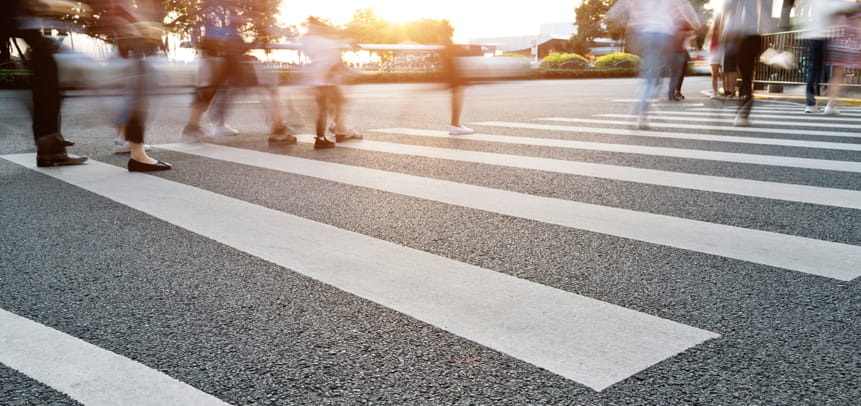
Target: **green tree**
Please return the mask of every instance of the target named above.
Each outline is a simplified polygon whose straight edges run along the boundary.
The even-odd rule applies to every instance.
[[[579,54],[587,54],[590,48],[594,47],[594,39],[608,36],[609,34],[603,21],[604,16],[609,9],[616,0],[583,0],[580,5],[574,9],[575,17],[575,24],[577,28],[577,33],[570,38],[566,46],[572,52]]]

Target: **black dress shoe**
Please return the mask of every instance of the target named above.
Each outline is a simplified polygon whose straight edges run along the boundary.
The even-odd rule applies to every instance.
[[[88,160],[88,157],[75,155],[66,153],[58,153],[52,154],[37,155],[37,167],[47,167],[69,165],[77,165],[82,164]]]
[[[173,167],[168,163],[158,161],[157,163],[151,164],[140,162],[130,158],[127,165],[128,171],[133,172],[147,172],[167,170],[171,169]]]

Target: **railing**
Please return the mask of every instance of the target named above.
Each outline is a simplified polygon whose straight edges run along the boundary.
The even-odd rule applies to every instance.
[[[807,40],[800,38],[802,31],[791,31],[778,33],[762,35],[762,49],[774,48],[779,51],[789,51],[794,54],[796,65],[795,69],[784,69],[767,65],[761,62],[757,62],[754,80],[755,84],[764,85],[768,84],[783,85],[802,85],[806,83],[806,77],[810,64],[807,54]],[[861,69],[847,69],[844,79],[844,86],[861,87]],[[832,28],[829,37],[834,38],[844,35],[843,28]],[[830,68],[826,66],[821,85],[825,85],[830,77]]]

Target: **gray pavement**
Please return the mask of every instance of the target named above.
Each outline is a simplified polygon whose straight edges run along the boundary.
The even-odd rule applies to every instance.
[[[732,108],[707,101],[708,78],[688,78],[683,103],[657,102],[660,116],[696,112],[714,120],[714,129],[691,130],[655,127],[651,132],[611,134],[588,129],[630,129],[624,119],[600,118],[601,114],[627,114],[637,81],[632,79],[511,82],[468,88],[463,121],[481,134],[503,137],[493,142],[477,137],[419,136],[385,129],[447,130],[449,96],[426,85],[363,85],[350,88],[349,122],[365,134],[367,147],[314,151],[309,144],[269,147],[264,107],[249,93],[235,103],[229,120],[242,134],[203,145],[178,144],[191,96],[179,93],[156,98],[147,136],[155,157],[175,164],[172,171],[140,176],[124,173],[127,157],[111,153],[112,117],[120,97],[70,97],[64,103],[63,132],[80,145],[69,149],[98,161],[84,167],[35,170],[13,162],[17,154],[33,153],[24,92],[0,91],[0,309],[46,326],[46,343],[61,333],[139,364],[229,404],[590,404],[854,404],[859,400],[861,316],[861,211],[843,205],[768,198],[658,183],[678,174],[701,175],[720,186],[739,180],[758,181],[761,190],[790,185],[838,193],[861,192],[859,132],[829,125],[861,124],[861,110],[848,104],[835,120],[804,114],[797,100],[759,100],[748,131],[726,131],[709,108]],[[80,361],[17,357],[0,348],[0,404],[94,404],[113,389]],[[847,265],[843,276],[823,276],[834,264],[804,272],[780,264],[774,241],[793,241],[803,248]],[[303,134],[313,133],[314,105],[306,88],[282,88],[304,118]],[[779,157],[826,162],[846,169],[822,170],[767,163]],[[437,158],[399,151],[407,146],[468,152],[463,159]],[[600,174],[580,175],[553,169],[564,164],[600,164]],[[156,400],[143,379],[127,379],[142,405]],[[65,361],[76,374],[71,385],[46,373]],[[623,180],[617,170],[650,169],[648,181]],[[512,124],[552,124],[583,128],[568,131],[521,128]],[[603,124],[550,123],[547,118],[602,119]],[[781,114],[786,125],[762,124],[758,114]],[[502,163],[471,161],[468,154],[493,153]],[[13,343],[6,324],[0,319],[0,343]],[[779,145],[786,140],[826,143],[816,147]],[[689,152],[688,158],[656,154],[657,149]],[[684,134],[725,137],[727,141],[675,137]],[[528,167],[526,158],[543,158],[545,167]],[[755,234],[764,245],[738,246]],[[803,129],[840,133],[832,136],[803,134]],[[505,141],[505,137],[534,139],[533,145]],[[739,163],[738,157],[762,157],[762,163]],[[738,259],[746,249],[764,259]],[[701,248],[680,248],[694,240],[704,242]],[[128,369],[118,367],[113,375],[125,377]],[[560,140],[573,142],[565,147],[549,145]],[[800,127],[797,123],[821,123],[821,127]]]

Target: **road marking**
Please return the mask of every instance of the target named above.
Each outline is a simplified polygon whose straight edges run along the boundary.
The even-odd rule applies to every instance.
[[[716,135],[689,133],[666,132],[647,130],[637,130],[627,129],[548,125],[521,123],[493,122],[477,122],[469,124],[504,127],[538,129],[547,129],[570,132],[603,134],[661,138],[696,140],[700,141],[767,145],[791,147],[838,150],[861,151],[861,144],[794,140],[740,136]],[[439,132],[439,136],[448,136],[447,132]],[[460,138],[464,136],[456,136]]]
[[[129,174],[125,169],[97,162],[75,167],[41,169],[34,167],[34,154],[4,155],[8,160],[82,188],[224,244],[303,274],[558,374],[599,391],[644,369],[718,335],[710,332],[589,298],[298,217],[190,186],[143,174]],[[168,149],[202,155],[214,155],[259,166],[286,169],[295,164],[296,169],[330,177],[375,176],[380,183],[395,184],[401,179],[422,179],[378,171],[211,145],[171,144]],[[332,241],[338,241],[338,250],[330,249]],[[430,181],[439,193],[439,181]],[[429,187],[421,181],[416,187]]]
[[[857,162],[841,161],[749,154],[670,148],[654,147],[638,145],[586,142],[569,140],[480,134],[453,137],[442,131],[398,128],[371,130],[377,132],[406,135],[447,138],[537,146],[546,146],[573,149],[627,153],[642,155],[704,160],[761,165],[850,172],[861,172],[861,163]],[[481,122],[474,125],[574,132],[582,132],[582,127],[537,124],[498,122]],[[636,131],[630,135],[637,135]]]
[[[370,141],[366,140],[360,142],[339,143],[339,147],[371,151],[477,163],[609,179],[680,188],[791,201],[857,209],[861,209],[861,191],[838,189],[712,176],[619,166],[484,152]],[[296,135],[300,142],[311,143],[316,137],[311,134]]]
[[[166,144],[158,147],[179,152],[306,176],[495,213],[583,230],[751,262],[842,280],[851,280],[861,274],[861,246],[857,246],[686,219],[526,194],[365,168],[214,145]]]
[[[836,129],[852,129],[854,130],[861,129],[861,125],[853,124],[820,123],[808,122],[798,122],[794,121],[790,123],[783,121],[778,121],[756,120],[753,124],[762,125],[781,125],[797,127],[831,128]],[[665,115],[661,112],[657,112],[649,115],[649,124],[651,125],[654,120],[695,122],[709,122],[732,123],[734,119],[727,118],[727,119],[703,117],[677,117]],[[638,117],[636,115],[624,114],[599,114],[595,117],[620,118],[630,119]],[[842,136],[849,137],[861,137],[861,133],[856,132],[852,133],[846,133]],[[758,131],[761,129],[757,127],[753,131]]]
[[[835,137],[861,137],[859,134],[852,132],[844,132],[812,130],[774,129],[776,128],[722,126],[673,123],[665,123],[650,121],[649,126],[653,128],[661,128],[684,129],[725,131],[731,132],[764,133],[786,135],[822,136]],[[633,122],[622,120],[606,120],[590,119],[568,118],[557,118],[542,118],[538,120],[553,121],[596,124],[632,126]]]
[[[154,406],[173,405],[227,405],[227,403],[147,366],[69,335],[4,310],[0,308],[0,363],[18,371],[59,391],[85,405],[150,405]]]
[[[803,107],[800,107],[791,109],[779,108],[764,108],[756,107],[751,113],[753,117],[760,116],[760,113],[786,113],[789,115],[780,115],[779,118],[788,117],[806,117],[810,119],[838,119],[848,116],[851,120],[861,116],[861,113],[852,113],[841,109],[841,114],[836,116],[826,115],[822,113],[803,113]],[[729,107],[725,109],[713,108],[696,108],[690,109],[690,111],[713,112],[723,111],[729,113],[735,111]],[[662,111],[663,114],[668,111]],[[820,111],[824,110],[820,107]]]
[[[751,118],[775,118],[783,120],[805,120],[809,123],[814,121],[819,122],[844,121],[856,121],[851,118],[846,117],[820,114],[809,114],[801,112],[797,114],[765,114],[755,112],[751,114]],[[664,110],[655,112],[656,115],[692,116],[705,117],[709,118],[714,117],[735,117],[737,113],[733,110],[729,109],[711,109],[702,111],[699,109],[690,109],[692,110],[680,111]],[[781,121],[781,125],[794,125],[794,123],[788,123],[785,121]]]

